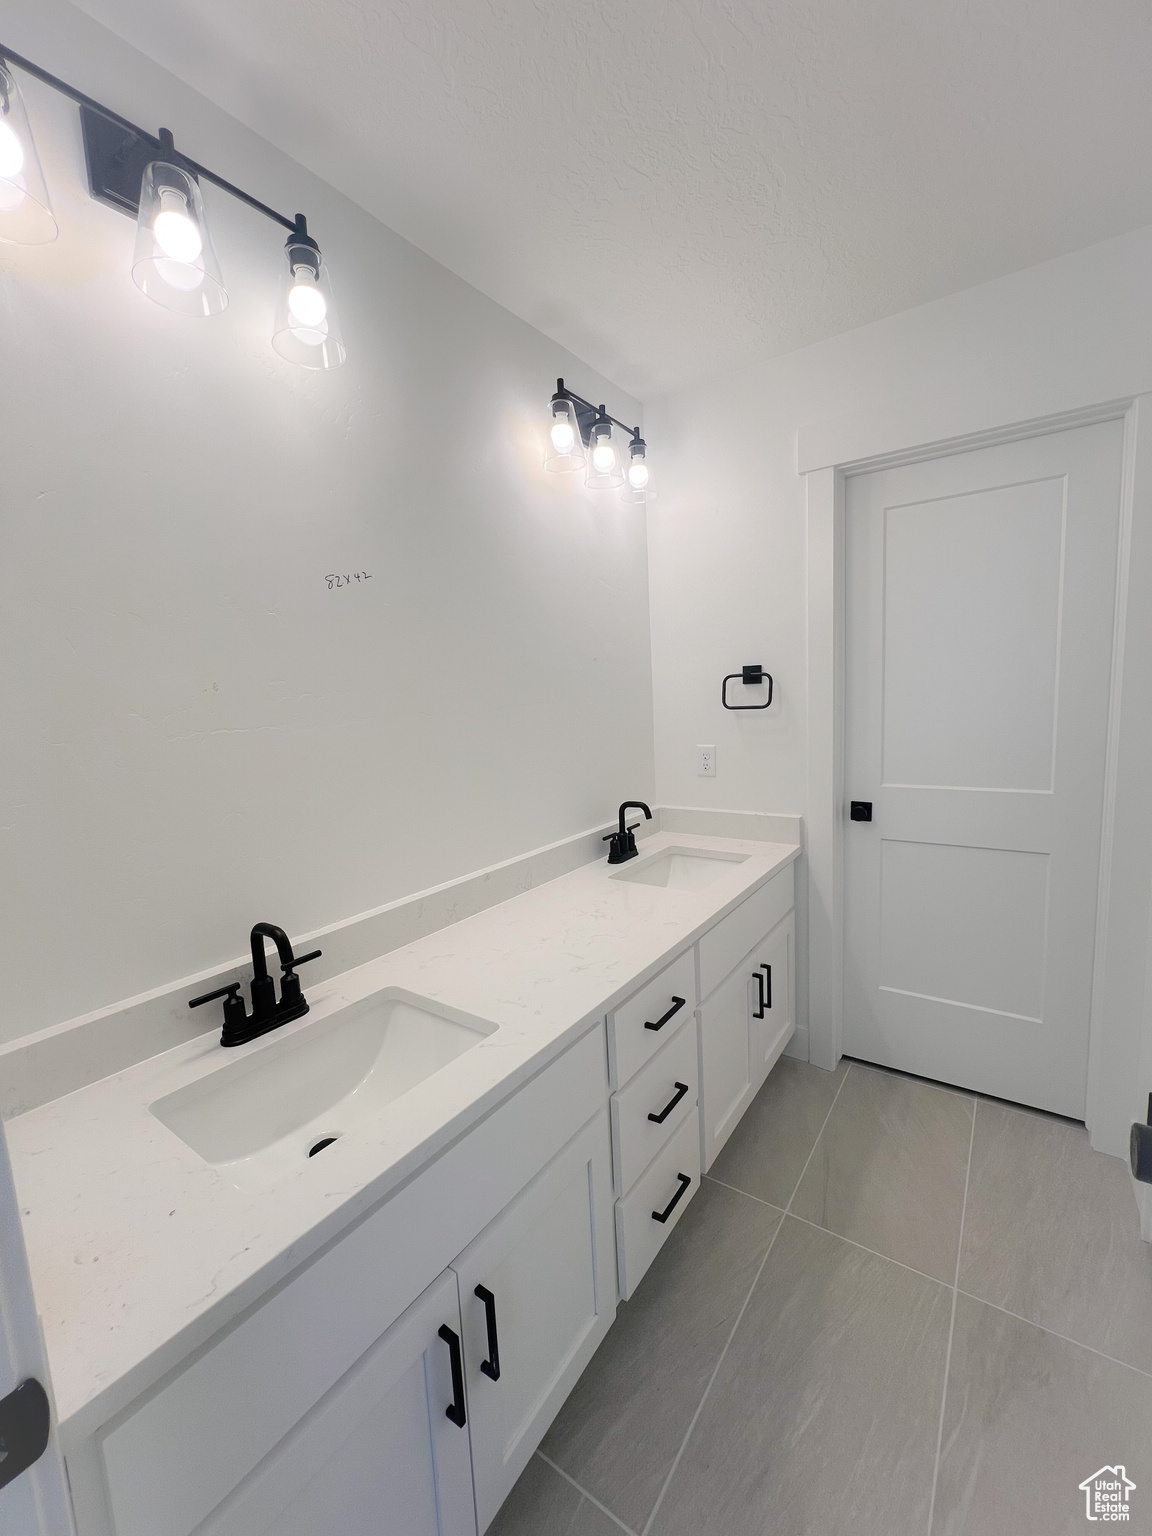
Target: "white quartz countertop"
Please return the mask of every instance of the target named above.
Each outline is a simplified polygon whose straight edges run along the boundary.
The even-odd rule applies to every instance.
[[[217,1019],[212,1032],[9,1121],[6,1125],[59,1418],[67,1444],[93,1431],[461,1135],[712,924],[799,855],[795,845],[660,832],[641,843],[641,857],[675,846],[722,850],[747,856],[703,890],[668,889],[616,879],[606,861],[586,866],[309,989],[310,1015],[236,1051],[220,1050]],[[399,987],[496,1025],[494,1032],[365,1124],[264,1191],[238,1188],[149,1113],[153,1101],[385,987]]]

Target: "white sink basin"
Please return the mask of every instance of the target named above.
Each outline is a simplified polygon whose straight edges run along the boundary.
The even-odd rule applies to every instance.
[[[325,1138],[338,1139],[490,1035],[497,1026],[447,1009],[393,987],[280,1039],[271,1034],[254,1052],[152,1103],[150,1112],[198,1154],[241,1187],[266,1183],[277,1174],[302,1166]]]
[[[669,847],[647,859],[642,859],[613,875],[614,879],[674,889],[700,890],[710,885],[737,865],[744,862],[749,855],[696,849],[687,847]]]

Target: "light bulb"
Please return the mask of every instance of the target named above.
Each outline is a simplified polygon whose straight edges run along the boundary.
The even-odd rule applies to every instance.
[[[649,478],[649,470],[645,462],[641,460],[634,460],[630,465],[628,471],[628,480],[631,487],[636,490],[642,490],[647,486]]]
[[[197,260],[203,250],[203,240],[197,222],[187,213],[187,203],[180,192],[165,188],[160,194],[161,210],[156,216],[153,226],[156,241],[164,255],[174,262],[190,265]],[[192,284],[176,284],[176,286],[195,286]]]
[[[317,286],[311,273],[298,269],[295,275],[295,281],[288,294],[288,307],[293,317],[301,326],[311,329],[320,327],[327,313],[327,302],[323,293]]]
[[[551,428],[551,441],[557,452],[561,454],[570,454],[575,444],[575,433],[570,423],[564,419],[556,419]]]
[[[601,473],[609,473],[613,469],[615,460],[614,450],[610,443],[600,443],[594,448],[592,457],[594,469]]]
[[[25,161],[24,149],[19,137],[9,123],[0,121],[0,178],[9,179],[18,176],[23,169]]]

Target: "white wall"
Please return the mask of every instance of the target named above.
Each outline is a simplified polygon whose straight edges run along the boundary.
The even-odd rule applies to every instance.
[[[87,197],[77,109],[36,82],[22,82],[62,232],[57,244],[34,250],[0,245],[0,464],[0,862],[1,1042],[237,956],[256,918],[302,932],[598,824],[624,796],[653,795],[647,556],[641,517],[541,469],[542,424],[557,373],[625,418],[640,417],[633,401],[60,0],[0,6],[1,40],[148,127],[171,126],[178,146],[288,214],[304,210],[329,259],[350,357],[344,369],[322,377],[281,362],[269,344],[284,232],[209,186],[204,196],[232,301],[223,317],[195,322],[156,308],[129,280],[134,223]],[[329,591],[327,573],[370,571],[371,581]]]
[[[647,436],[660,444],[661,496],[650,511],[649,535],[658,799],[667,803],[807,813],[806,480],[797,471],[798,438],[805,468],[1026,421],[1152,390],[1152,230],[1144,230],[647,404]],[[1143,936],[1147,931],[1147,820],[1132,772],[1118,786],[1116,890],[1123,895],[1110,914],[1109,997],[1115,1048],[1101,1070],[1100,1101],[1108,1106],[1108,1125],[1094,1126],[1094,1140],[1119,1153],[1125,1123],[1134,1110],[1144,970]],[[746,661],[762,661],[776,677],[779,704],[765,716],[725,714],[718,705],[720,677]],[[1148,677],[1149,640],[1134,633],[1125,664],[1129,681]],[[1133,552],[1149,541],[1152,511],[1145,496],[1134,505]],[[697,778],[694,752],[701,741],[717,745],[717,778]],[[1136,724],[1127,734],[1129,766],[1147,759]],[[1152,591],[1132,592],[1132,612],[1150,611]]]

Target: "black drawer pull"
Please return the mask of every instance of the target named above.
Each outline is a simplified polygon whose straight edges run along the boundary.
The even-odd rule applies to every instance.
[[[465,1428],[466,1421],[462,1352],[460,1337],[446,1325],[441,1325],[438,1331],[438,1337],[448,1345],[450,1353],[453,1396],[454,1400],[445,1410],[446,1415],[458,1428]]]
[[[764,1006],[766,1010],[771,1010],[773,1006],[772,999],[772,969],[771,965],[762,963],[759,969],[765,971],[765,999]]]
[[[652,1211],[651,1218],[659,1223],[666,1223],[693,1180],[688,1176],[680,1173],[676,1175],[680,1182],[679,1187],[669,1203],[662,1212]]]
[[[685,999],[674,995],[672,999],[672,1006],[661,1018],[654,1022],[645,1022],[645,1030],[658,1031],[687,1003]]]
[[[480,1370],[494,1382],[500,1379],[499,1349],[494,1294],[482,1284],[475,1286],[474,1295],[483,1302],[485,1310],[488,1350],[488,1359],[481,1361]]]
[[[674,1084],[676,1091],[671,1099],[660,1113],[649,1113],[647,1117],[650,1121],[658,1125],[663,1123],[689,1090],[688,1085],[677,1081]]]
[[[759,970],[753,972],[753,978],[757,984],[758,1002],[753,1010],[752,1017],[756,1019],[762,1019],[765,1015],[764,979]]]

